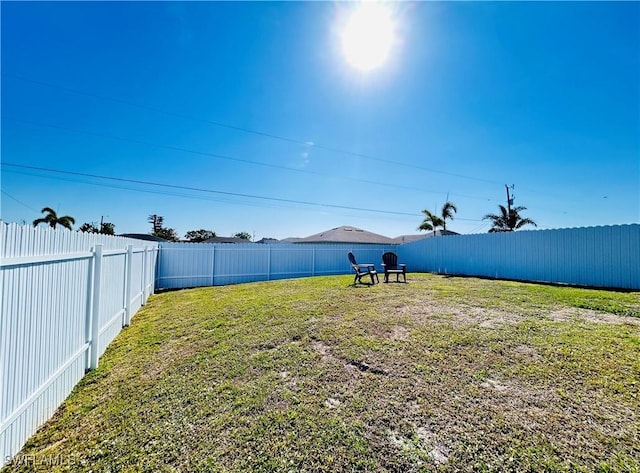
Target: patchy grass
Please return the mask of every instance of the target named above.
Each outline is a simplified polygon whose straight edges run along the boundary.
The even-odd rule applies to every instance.
[[[410,275],[408,284],[382,284],[371,287],[350,287],[351,276],[313,278],[169,292],[154,296],[107,350],[97,369],[86,376],[55,415],[26,445],[21,455],[65,460],[42,469],[57,471],[203,471],[226,472],[443,471],[640,472],[640,294],[612,292],[432,275]],[[7,471],[33,471],[34,465],[12,465]]]

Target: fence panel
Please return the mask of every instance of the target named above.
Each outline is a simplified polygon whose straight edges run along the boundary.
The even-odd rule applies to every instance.
[[[160,243],[161,248],[158,265],[157,288],[163,289],[234,284],[248,282],[321,275],[349,274],[352,270],[347,259],[347,253],[353,250],[358,261],[372,263],[381,269],[381,255],[386,251],[396,251],[396,245],[338,244],[234,244]]]
[[[413,271],[475,276],[609,288],[640,289],[640,224],[551,230],[522,231],[518,232],[452,236],[428,238],[398,246],[399,258],[408,263],[409,270]]]
[[[146,295],[153,292],[156,251],[142,252],[141,245],[157,249],[157,243],[100,235],[74,232],[63,229],[38,228],[0,223],[0,285],[2,292],[0,326],[0,457],[3,461],[18,452],[30,435],[51,416],[84,374],[89,365],[91,350],[96,349],[99,356],[122,327],[126,310],[135,311],[146,299],[145,293],[131,286],[131,292],[137,299],[127,301],[128,246],[137,246],[135,255],[146,255],[147,263],[135,264],[135,258],[131,258],[132,280],[140,281],[140,287],[148,289]],[[99,284],[101,295],[97,315],[99,339],[92,339],[91,325],[94,306],[94,273],[96,265],[94,248],[103,247],[102,274]]]

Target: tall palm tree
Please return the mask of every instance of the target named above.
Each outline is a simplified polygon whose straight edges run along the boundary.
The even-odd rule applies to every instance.
[[[33,226],[35,227],[42,223],[46,223],[52,228],[56,228],[57,224],[70,230],[72,229],[72,225],[75,224],[75,219],[70,216],[64,216],[58,217],[56,211],[48,207],[46,207],[41,210],[41,212],[46,214],[44,218],[40,218],[33,221]]]
[[[486,214],[483,218],[483,220],[491,220],[493,225],[489,232],[489,233],[498,232],[508,232],[518,230],[525,225],[532,225],[536,227],[538,226],[531,218],[523,218],[519,213],[527,208],[523,206],[513,207],[508,210],[503,205],[499,205],[500,210],[500,214]]]
[[[425,216],[425,217],[422,223],[418,228],[418,230],[425,231],[429,231],[433,230],[435,237],[436,231],[438,227],[444,226],[444,221],[441,217],[427,209],[421,211]]]
[[[457,207],[452,202],[448,201],[442,206],[441,216],[442,220],[443,234],[446,234],[446,220],[449,219],[453,220],[453,214],[457,212]]]

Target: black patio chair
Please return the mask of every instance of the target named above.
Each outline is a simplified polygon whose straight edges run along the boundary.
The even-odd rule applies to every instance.
[[[371,285],[376,284],[376,280],[379,283],[378,275],[374,264],[370,263],[362,264],[357,264],[355,257],[352,252],[348,252],[348,258],[350,263],[355,272],[354,282],[353,284],[359,283],[363,284],[361,278],[368,275],[371,277]]]
[[[396,274],[396,281],[399,282],[399,276],[402,275],[403,277],[404,283],[406,283],[406,264],[398,264],[398,259],[396,254],[392,252],[387,252],[382,255],[383,266],[384,270],[384,282],[388,284],[389,274]]]

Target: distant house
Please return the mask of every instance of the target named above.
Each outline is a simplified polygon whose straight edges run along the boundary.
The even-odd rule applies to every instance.
[[[290,237],[280,240],[280,243],[296,243],[303,239],[304,238],[294,237]]]
[[[256,242],[256,243],[263,244],[273,244],[280,243],[280,241],[279,240],[274,238],[269,238],[265,237],[257,241]]]
[[[404,235],[397,237],[393,239],[396,244],[408,243],[435,236],[439,236],[458,235],[460,234],[449,230],[444,231],[437,229],[434,236],[434,231],[428,231],[424,233],[420,234]]]
[[[253,243],[249,240],[243,239],[235,237],[218,237],[216,236],[203,241],[202,243],[225,243],[236,244],[241,243],[239,244]]]
[[[295,242],[296,244],[315,243],[347,243],[370,244],[386,244],[393,245],[398,244],[392,239],[388,237],[351,226],[341,226],[317,234],[302,238]]]
[[[127,233],[125,234],[121,234],[118,236],[129,238],[141,240],[151,241],[158,242],[169,242],[166,239],[149,234]]]

